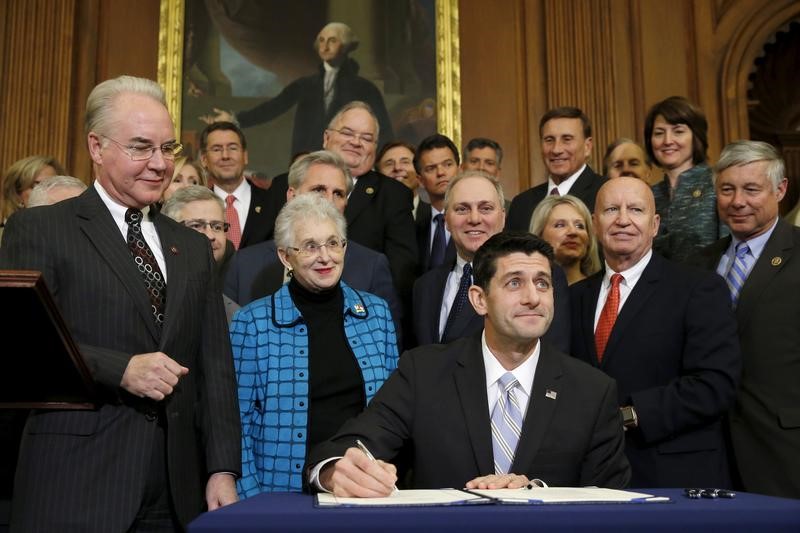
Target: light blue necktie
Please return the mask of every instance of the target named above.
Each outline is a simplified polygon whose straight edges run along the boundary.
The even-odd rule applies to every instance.
[[[747,278],[749,271],[748,258],[749,247],[746,242],[741,242],[736,245],[733,262],[725,278],[731,294],[731,303],[733,308],[736,308],[741,290]]]
[[[491,421],[493,452],[494,457],[495,473],[500,475],[509,473],[513,460],[516,448],[520,437],[523,419],[519,404],[514,389],[520,384],[511,372],[507,372],[498,380],[501,389],[501,393],[492,413]]]

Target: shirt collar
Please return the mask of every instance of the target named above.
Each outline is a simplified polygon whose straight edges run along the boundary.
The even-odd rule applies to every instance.
[[[732,235],[732,239],[727,252],[733,257],[735,247],[741,242],[746,242],[750,250],[751,255],[756,258],[760,257],[766,244],[774,230],[777,224],[779,217],[776,218],[771,227],[767,231],[756,237],[743,241],[737,239],[736,237]]]
[[[531,397],[533,381],[541,350],[541,340],[536,345],[529,357],[518,367],[511,371],[528,397]],[[481,337],[482,352],[486,378],[486,385],[487,389],[498,381],[498,379],[508,372],[500,363],[488,347],[484,330]]]
[[[617,272],[623,276],[625,285],[632,288],[641,276],[644,270],[653,256],[653,253],[651,248],[638,262],[625,271]],[[615,272],[605,261],[605,271],[603,279],[603,286],[606,287],[610,285],[610,278]]]
[[[235,190],[229,193],[220,187],[214,186],[213,190],[224,202],[229,194],[233,194],[236,198],[238,200],[242,201],[246,193],[249,193],[250,189],[250,185],[246,178],[242,180]]]
[[[118,226],[125,227],[125,214],[130,207],[122,205],[112,198],[100,183],[99,180],[94,180],[94,186],[100,197],[103,202],[109,210],[111,214]],[[149,221],[149,215],[150,207],[146,206],[140,210],[143,214],[142,221]]]
[[[561,196],[566,195],[577,180],[579,176],[583,173],[587,166],[588,165],[584,163],[577,171],[559,184],[557,185],[551,177],[548,178],[548,195],[550,191],[552,191],[553,187],[557,187]]]

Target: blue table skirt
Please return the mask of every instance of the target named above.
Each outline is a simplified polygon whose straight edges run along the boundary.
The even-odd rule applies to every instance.
[[[291,532],[310,531],[350,531],[403,532],[411,530],[448,531],[458,532],[507,528],[522,528],[526,531],[656,532],[660,531],[699,532],[723,531],[772,532],[782,531],[800,533],[800,500],[778,498],[739,492],[734,499],[707,499],[689,500],[680,489],[629,489],[671,498],[671,503],[605,504],[512,506],[489,505],[441,507],[391,508],[315,508],[313,496],[296,493],[280,493],[262,494],[216,511],[203,514],[189,525],[190,533],[204,532],[269,531]]]

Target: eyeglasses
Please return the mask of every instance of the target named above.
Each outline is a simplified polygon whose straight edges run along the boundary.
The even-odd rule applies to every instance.
[[[220,233],[228,232],[230,226],[228,223],[221,221],[209,221],[201,219],[193,219],[189,220],[182,221],[183,225],[199,232],[204,232],[206,227],[210,227],[213,232]]]
[[[159,146],[147,144],[136,144],[126,145],[106,135],[100,135],[114,143],[134,161],[139,161],[148,160],[152,158],[156,150],[160,150],[164,159],[173,160],[183,151],[183,144],[173,142],[165,143]]]
[[[235,154],[239,153],[242,149],[241,145],[235,143],[231,143],[226,146],[218,145],[214,145],[208,148],[206,151],[217,156],[222,155],[222,153],[226,151],[231,154]]]
[[[352,130],[348,128],[343,128],[339,130],[331,128],[328,128],[329,131],[333,131],[341,135],[349,142],[357,140],[366,144],[370,144],[375,143],[375,135],[371,133],[359,133]]]
[[[326,248],[329,254],[335,254],[337,255],[342,253],[347,243],[346,239],[331,238],[326,243],[317,243],[313,241],[309,241],[305,243],[300,247],[286,247],[296,252],[299,256],[306,257],[316,256],[316,255],[320,254],[322,249]]]

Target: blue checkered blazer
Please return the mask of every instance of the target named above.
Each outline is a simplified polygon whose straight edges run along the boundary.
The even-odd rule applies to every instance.
[[[302,476],[306,452],[309,359],[307,325],[289,294],[288,285],[284,286],[274,294],[254,301],[237,312],[231,324],[231,341],[238,380],[238,394],[242,426],[242,476],[238,481],[239,495],[244,498],[263,492],[302,490]],[[355,290],[341,281],[344,297],[344,325],[346,337],[362,371],[367,403],[397,366],[398,354],[394,326],[390,312],[384,300],[372,294]]]

